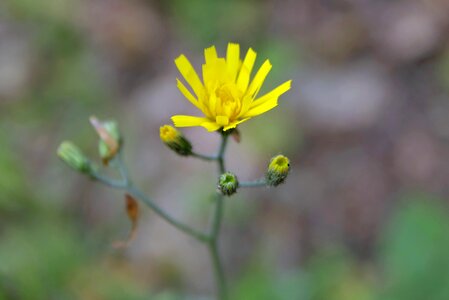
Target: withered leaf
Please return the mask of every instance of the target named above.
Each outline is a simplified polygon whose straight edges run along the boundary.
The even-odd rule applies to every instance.
[[[116,155],[120,147],[119,142],[110,134],[101,121],[98,120],[95,116],[91,116],[89,119],[92,125],[102,141],[105,143],[108,150],[108,152],[107,156],[103,157],[103,163],[104,165],[108,165],[109,161],[110,160]]]
[[[126,248],[134,239],[136,235],[139,216],[139,208],[137,200],[129,194],[125,194],[125,207],[127,215],[131,222],[131,229],[128,235],[128,238],[124,241],[117,241],[113,243],[113,247],[116,248]]]

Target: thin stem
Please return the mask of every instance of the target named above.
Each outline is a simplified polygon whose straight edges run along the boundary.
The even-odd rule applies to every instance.
[[[93,179],[98,181],[110,187],[115,188],[122,189],[126,187],[126,182],[123,180],[117,180],[105,177],[97,173],[94,173],[90,175]]]
[[[211,256],[217,287],[218,296],[220,300],[226,300],[227,298],[226,282],[218,250],[217,245],[217,243],[209,243],[208,246],[209,252]]]
[[[179,230],[191,236],[201,242],[205,243],[209,243],[210,237],[206,234],[200,232],[178,221],[169,215],[155,203],[152,199],[147,196],[140,190],[132,184],[122,160],[120,156],[118,156],[115,161],[119,170],[119,171],[124,178],[120,181],[108,178],[101,175],[97,173],[91,175],[94,179],[110,187],[123,190],[143,202],[162,218],[175,227]]]
[[[230,136],[226,135],[228,134],[222,133],[222,138],[219,150],[217,156],[218,163],[219,169],[219,175],[223,174],[225,171],[224,154],[226,149],[228,138]]]
[[[210,234],[210,238],[208,246],[212,261],[215,277],[217,288],[218,295],[220,300],[226,300],[227,296],[226,281],[222,264],[219,253],[218,244],[223,214],[224,206],[223,197],[221,194],[217,196],[214,214]],[[225,168],[224,155],[227,145],[228,135],[222,133],[222,138],[220,146],[218,152],[217,156],[218,172],[218,176],[225,172]]]
[[[216,239],[220,231],[223,212],[223,196],[220,194],[218,194],[216,200],[216,204],[213,219],[213,221],[210,233],[211,240]]]
[[[117,160],[116,158],[118,168],[121,175],[123,179],[126,183],[128,186],[130,183],[130,178],[128,170],[125,164],[124,165],[123,154],[123,150],[122,152],[123,147],[122,145],[122,149],[119,151],[118,156]]]
[[[153,209],[155,213],[181,231],[195,238],[199,241],[206,243],[210,240],[209,236],[198,231],[178,221],[169,215],[152,201],[152,200],[136,187],[132,185],[128,185],[126,188],[126,191],[135,198],[139,199],[152,209]]]
[[[201,154],[194,152],[193,151],[190,155],[190,156],[198,158],[203,160],[210,161],[214,161],[218,159],[218,157],[216,156],[212,156]]]
[[[147,196],[140,190],[132,184],[126,167],[122,159],[122,153],[120,152],[114,161],[114,163],[120,173],[122,180],[116,180],[105,177],[97,173],[91,174],[92,178],[110,187],[123,190],[143,202],[162,218],[179,230],[191,236],[201,242],[207,244],[211,258],[216,281],[218,297],[221,300],[227,300],[226,282],[223,268],[218,249],[218,241],[223,217],[224,203],[222,194],[217,195],[211,230],[209,234],[205,234],[194,229],[176,220],[169,215],[155,203],[152,199]],[[225,166],[224,155],[227,145],[228,135],[223,132],[220,146],[216,156],[210,156],[194,153],[191,155],[204,160],[217,161],[219,176],[226,171]]]
[[[248,187],[257,187],[266,186],[267,184],[265,179],[259,179],[259,180],[244,182],[239,182],[239,187],[243,188]]]

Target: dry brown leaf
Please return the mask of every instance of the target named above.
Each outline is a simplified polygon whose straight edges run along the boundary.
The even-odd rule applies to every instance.
[[[116,248],[126,248],[134,239],[136,235],[139,215],[139,209],[138,202],[131,195],[127,194],[125,194],[125,207],[129,220],[130,218],[131,224],[131,229],[128,235],[128,238],[124,241],[117,241],[113,243],[113,247]]]

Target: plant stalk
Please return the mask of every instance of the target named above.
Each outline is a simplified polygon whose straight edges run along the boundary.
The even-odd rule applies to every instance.
[[[216,199],[215,208],[210,235],[210,240],[208,246],[211,257],[215,277],[218,299],[223,300],[227,300],[227,293],[226,280],[223,267],[219,253],[218,245],[222,220],[223,216],[224,204],[223,200],[223,195],[219,194]],[[225,163],[224,156],[227,144],[228,136],[227,134],[222,133],[222,138],[220,147],[217,155],[218,173],[219,176],[225,172]]]

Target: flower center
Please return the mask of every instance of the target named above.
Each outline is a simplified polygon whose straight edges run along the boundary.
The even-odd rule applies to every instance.
[[[228,106],[230,105],[234,105],[236,101],[235,100],[229,88],[225,85],[217,89],[215,93],[216,93],[216,95],[221,101],[222,105]]]
[[[234,121],[235,118],[241,106],[241,93],[235,84],[231,84],[223,84],[216,88],[215,93],[216,99],[215,114],[217,119],[217,123],[221,125],[228,125],[228,123]]]

